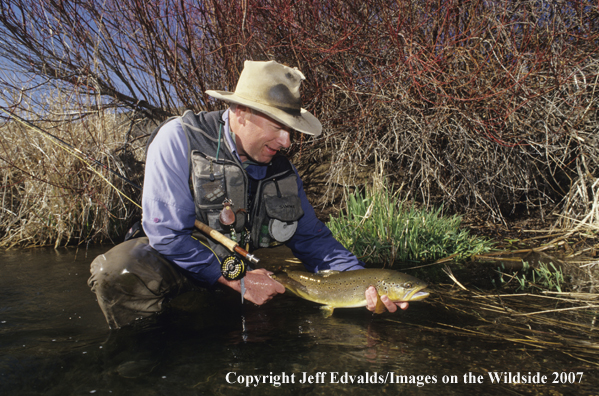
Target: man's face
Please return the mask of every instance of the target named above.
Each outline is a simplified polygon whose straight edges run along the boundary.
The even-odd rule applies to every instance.
[[[279,150],[288,148],[291,143],[290,138],[291,128],[284,125],[267,116],[255,111],[252,112],[248,109],[239,105],[235,112],[238,122],[233,124],[238,154],[243,162],[249,159],[253,160],[254,162],[266,164],[270,162],[274,156]]]

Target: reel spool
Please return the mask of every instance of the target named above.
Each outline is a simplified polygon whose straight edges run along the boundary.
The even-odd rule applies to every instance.
[[[224,277],[228,280],[238,280],[244,277],[247,269],[246,263],[242,260],[235,256],[227,256],[223,261],[221,267],[221,272]]]

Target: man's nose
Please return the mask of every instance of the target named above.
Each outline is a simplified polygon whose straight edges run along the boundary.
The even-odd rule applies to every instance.
[[[281,149],[285,149],[289,148],[291,144],[290,139],[290,132],[286,130],[282,129],[281,130],[277,139],[277,143],[280,145]]]

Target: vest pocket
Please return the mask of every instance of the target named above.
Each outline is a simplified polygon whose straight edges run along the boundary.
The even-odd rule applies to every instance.
[[[276,196],[269,196],[264,198],[264,207],[266,215],[270,218],[276,219],[285,222],[292,222],[298,220],[303,215],[303,211],[301,207],[301,199],[297,196],[278,197]]]
[[[202,182],[197,183],[195,187],[195,192],[197,200],[197,204],[203,209],[222,207],[222,203],[227,196],[226,184],[223,176],[221,175],[217,180],[216,176],[213,181],[209,180],[202,180]]]
[[[199,152],[193,151],[191,159],[191,188],[196,210],[196,217],[202,222],[219,231],[230,232],[230,227],[223,227],[218,221],[214,222],[212,217],[217,217],[223,209],[223,202],[227,199],[231,202],[233,210],[236,214],[233,226],[238,234],[242,232],[245,226],[247,209],[245,194],[247,183],[242,169],[233,162],[221,160],[218,161]]]
[[[204,157],[193,151],[192,156],[192,175],[191,179],[195,204],[202,209],[217,209],[222,206],[222,203],[227,196],[227,189],[224,166],[215,162],[213,159]]]
[[[254,248],[262,247],[275,246],[285,242],[293,236],[297,227],[297,221],[303,215],[303,211],[301,207],[301,200],[298,195],[297,180],[295,173],[280,179],[273,179],[262,182],[257,195],[258,202],[254,204],[255,210],[253,218],[251,237]]]

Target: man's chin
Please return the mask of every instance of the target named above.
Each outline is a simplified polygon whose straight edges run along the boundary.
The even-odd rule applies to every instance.
[[[274,155],[273,156],[261,158],[263,160],[259,160],[255,158],[247,156],[253,162],[262,165],[267,165],[271,162]]]

